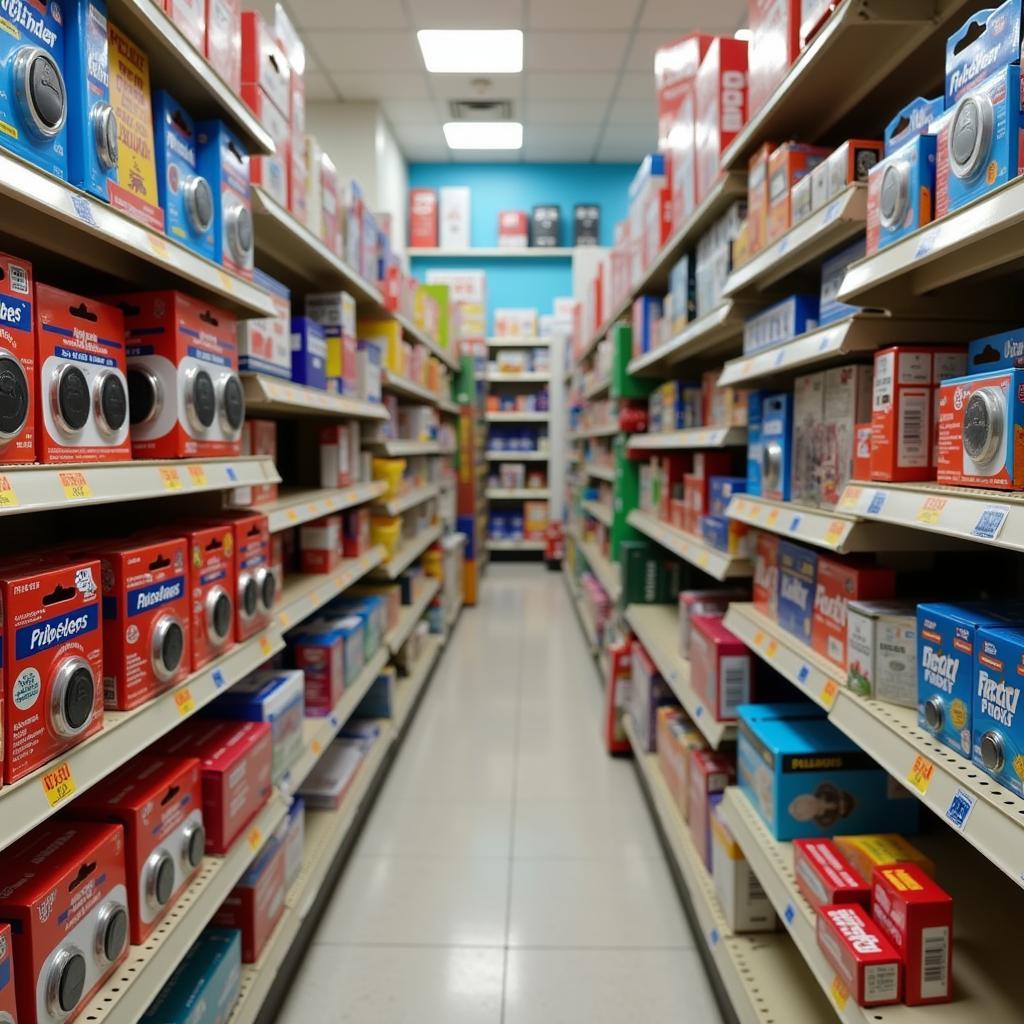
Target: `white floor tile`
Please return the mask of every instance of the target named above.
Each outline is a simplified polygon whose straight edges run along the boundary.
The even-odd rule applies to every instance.
[[[395,798],[387,801],[374,813],[360,838],[356,851],[357,856],[396,857],[453,857],[457,858],[492,857],[508,858],[511,844],[513,804],[511,800],[476,801],[456,800],[449,801],[401,800]]]

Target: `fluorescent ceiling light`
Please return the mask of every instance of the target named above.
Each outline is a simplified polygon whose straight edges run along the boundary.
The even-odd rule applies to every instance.
[[[442,126],[449,149],[467,150],[515,150],[523,148],[523,124],[516,122],[448,122]]]
[[[734,38],[741,41],[750,41],[752,38],[752,31],[748,28],[742,28],[735,31]]]
[[[523,33],[519,30],[419,30],[417,36],[427,70],[436,73],[490,74],[522,72],[523,67]]]

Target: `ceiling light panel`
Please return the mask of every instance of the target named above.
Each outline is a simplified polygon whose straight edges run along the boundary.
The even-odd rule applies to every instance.
[[[445,138],[450,149],[457,150],[517,150],[522,148],[523,140],[523,125],[518,122],[447,122],[443,127]]]
[[[491,74],[520,73],[523,67],[523,34],[521,30],[420,30],[417,36],[427,70],[433,73]]]

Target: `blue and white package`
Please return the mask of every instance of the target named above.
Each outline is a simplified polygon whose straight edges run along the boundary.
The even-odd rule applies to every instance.
[[[1019,796],[1024,796],[1024,707],[1020,703],[1021,692],[1024,687],[1024,629],[986,628],[978,629],[971,727],[972,761],[1005,787]]]
[[[196,125],[199,173],[208,181],[213,194],[214,212],[215,259],[225,267],[246,276],[252,273],[254,254],[254,237],[252,220],[249,154],[242,142],[219,120],[208,120]]]
[[[888,157],[913,139],[927,131],[932,122],[943,113],[945,106],[943,97],[939,96],[932,99],[916,98],[899,111],[888,124],[884,133],[884,156]]]
[[[209,182],[198,173],[196,129],[193,120],[184,108],[165,90],[157,90],[153,96],[155,153],[160,203],[165,215],[165,234],[210,260],[215,260],[214,218],[214,196]]]
[[[787,393],[764,395],[761,402],[761,425],[760,429],[761,463],[759,482],[759,495],[773,500],[788,501],[791,497],[793,450],[793,396]]]
[[[746,493],[746,478],[731,476],[712,476],[709,481],[709,513],[713,516],[724,516],[730,501],[734,494]]]
[[[633,335],[632,340],[634,356],[649,352],[652,347],[654,323],[661,319],[663,311],[662,298],[653,296],[641,296],[634,302],[632,312],[632,325]]]
[[[381,353],[379,347],[373,342],[361,339],[357,340],[357,363],[359,396],[364,400],[378,403],[382,402],[381,377]]]
[[[140,1024],[225,1024],[239,995],[241,976],[241,932],[236,929],[211,927],[206,929],[188,951],[141,1019]]]
[[[780,626],[809,647],[811,641],[813,610],[817,570],[817,554],[804,546],[780,539],[778,546],[778,563],[779,581],[777,619]]]
[[[300,796],[294,796],[287,814],[275,831],[273,839],[282,846],[285,868],[285,890],[290,890],[300,873],[303,861],[305,832],[305,800]]]
[[[787,342],[817,327],[819,316],[819,299],[817,295],[807,294],[795,294],[747,319],[744,325],[743,354],[752,354]]]
[[[875,165],[869,172],[867,206],[867,252],[872,253],[883,249],[932,221],[934,212],[936,164],[936,139],[934,135],[920,134]]]
[[[761,466],[763,455],[762,424],[762,409],[765,392],[753,390],[748,393],[747,463],[747,494],[756,497],[761,495]]]
[[[377,652],[386,631],[385,606],[383,598],[372,595],[357,597],[342,595],[330,602],[325,609],[325,615],[343,617],[352,616],[358,618],[363,625],[363,660],[369,660]]]
[[[291,317],[292,378],[295,382],[326,391],[327,380],[326,369],[327,344],[323,329],[318,323],[306,317]]]
[[[1013,330],[980,338],[969,343],[967,351],[966,375],[972,375],[991,371],[1024,368],[1024,328],[1018,328]]]
[[[852,263],[863,258],[866,251],[866,241],[863,237],[831,256],[822,263],[818,321],[820,326],[824,326],[859,312],[861,307],[837,301],[836,297],[842,284],[847,267]]]
[[[381,718],[390,718],[393,714],[393,697],[396,680],[396,670],[390,665],[378,675],[376,679],[353,714],[353,719],[366,718],[374,719]]]
[[[108,28],[105,0],[69,0],[66,9],[65,71],[68,88],[67,152],[68,181],[104,201],[108,200],[108,181],[117,181],[118,124],[109,100]]]
[[[980,81],[1020,59],[1021,47],[1021,0],[1006,0],[999,7],[973,12],[959,29],[948,37],[945,52],[945,109],[952,109],[960,99],[975,88]]]
[[[290,290],[284,285],[257,268],[253,272],[253,283],[269,293],[276,313],[269,317],[238,321],[237,330],[239,345],[239,370],[265,373],[287,380],[291,380]]]

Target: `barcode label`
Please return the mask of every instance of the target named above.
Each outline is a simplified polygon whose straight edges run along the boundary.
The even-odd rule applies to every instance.
[[[721,691],[719,695],[719,711],[722,716],[734,716],[739,705],[749,702],[750,684],[750,658],[745,656],[726,656],[721,658]]]
[[[909,393],[905,391],[901,396],[899,411],[898,440],[898,464],[903,467],[927,466],[929,457],[928,418],[929,400],[927,394]]]
[[[949,929],[945,927],[922,928],[921,987],[921,996],[928,999],[946,997],[948,993]]]
[[[30,289],[28,276],[22,266],[14,263],[8,263],[7,266],[9,283],[12,293],[25,295],[29,294]]]

